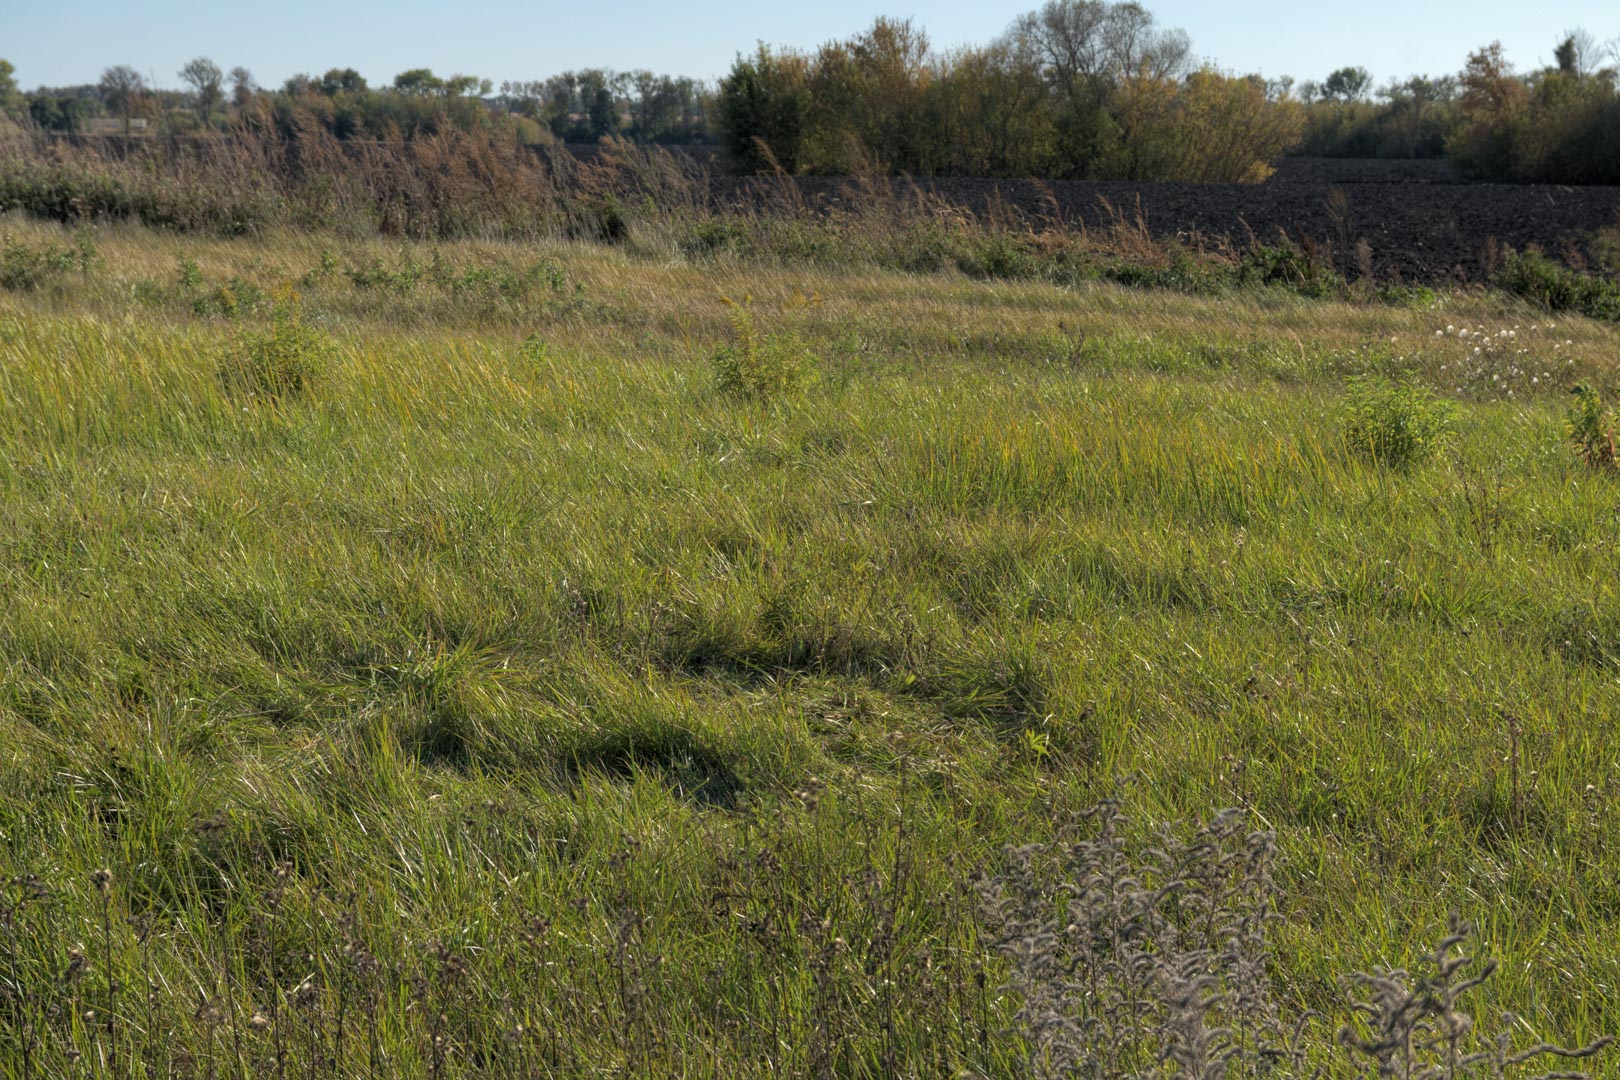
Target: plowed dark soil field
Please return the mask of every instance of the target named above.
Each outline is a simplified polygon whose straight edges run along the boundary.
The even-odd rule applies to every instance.
[[[1040,218],[1056,217],[1072,225],[1107,230],[1122,216],[1132,225],[1139,219],[1153,236],[1212,246],[1290,241],[1325,249],[1342,272],[1356,277],[1362,264],[1356,249],[1365,241],[1375,277],[1432,283],[1479,281],[1491,275],[1505,247],[1520,250],[1533,246],[1578,267],[1589,260],[1595,235],[1602,229],[1620,227],[1620,188],[1482,184],[1462,183],[1444,162],[1333,161],[1290,159],[1264,185],[1115,182],[1023,181],[959,178],[891,182],[897,194],[923,191],[980,213],[1000,203]],[[795,177],[802,198],[812,206],[834,208],[853,199],[849,182],[837,177]],[[763,197],[756,182],[717,176],[716,193],[720,200],[744,202]]]

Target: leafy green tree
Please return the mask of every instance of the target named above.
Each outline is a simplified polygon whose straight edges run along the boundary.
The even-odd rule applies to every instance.
[[[1182,30],[1159,30],[1151,13],[1137,3],[1102,0],[1050,0],[1040,9],[1016,20],[1009,35],[1014,48],[1043,73],[1058,119],[1063,172],[1082,176],[1093,169],[1111,135],[1107,106],[1121,87],[1135,79],[1172,80],[1187,72],[1191,45]]]
[[[445,83],[428,68],[409,69],[395,76],[392,89],[401,94],[420,97],[442,95],[445,90]]]
[[[509,81],[500,83],[501,101],[506,109],[512,113],[533,119],[539,117],[544,100],[546,84],[542,81]]]
[[[29,102],[29,117],[41,130],[66,132],[82,131],[91,113],[90,103],[82,98],[67,94],[38,93]]]
[[[366,91],[368,87],[367,81],[353,68],[334,68],[327,71],[314,86],[319,92],[329,97],[342,93],[360,93]]]
[[[620,114],[618,96],[615,92],[617,80],[612,73],[599,69],[588,69],[577,74],[577,94],[581,111],[584,115],[585,127],[579,134],[592,141],[618,133],[620,126]]]
[[[47,94],[37,94],[29,102],[29,117],[37,127],[45,131],[61,130],[61,119],[56,96]]]
[[[546,80],[540,98],[540,108],[536,118],[546,125],[557,138],[564,139],[571,137],[575,114],[583,111],[578,99],[578,79],[574,72],[566,72]]]
[[[24,99],[18,89],[15,77],[15,67],[8,61],[0,58],[0,113],[16,116],[24,109]]]
[[[927,105],[929,139],[950,152],[943,170],[963,175],[994,176],[1050,174],[1056,139],[1052,110],[1045,105],[1047,94],[1040,72],[1004,38],[983,48],[959,50],[928,89]]]
[[[445,96],[453,98],[467,96],[481,97],[490,94],[492,87],[491,80],[469,75],[456,74],[443,81],[442,92]]]
[[[1106,175],[1130,179],[1198,182],[1249,183],[1262,181],[1272,172],[1271,163],[1299,141],[1302,125],[1300,103],[1271,99],[1264,80],[1256,76],[1234,77],[1206,68],[1178,80],[1140,78],[1127,83],[1110,109],[1113,137],[1104,161]]]
[[[848,40],[822,46],[809,74],[810,134],[807,144],[810,165],[819,171],[846,172],[876,166],[907,172],[937,172],[940,145],[928,136],[924,115],[930,87],[935,76],[928,38],[911,21],[879,18],[869,30]]]
[[[1372,88],[1372,74],[1364,67],[1348,66],[1335,71],[1328,76],[1321,85],[1321,92],[1325,97],[1345,101],[1356,101],[1364,99]]]
[[[645,141],[666,142],[684,140],[691,135],[690,120],[694,100],[697,94],[697,83],[689,78],[676,78],[647,71],[637,71],[626,77],[631,91],[629,104],[631,119],[630,132],[634,138]]]
[[[788,52],[777,54],[762,44],[752,57],[738,56],[729,74],[722,80],[716,103],[717,117],[725,146],[736,165],[744,171],[757,172],[775,165],[793,173],[798,170],[809,96],[807,87],[808,65],[804,57]]]

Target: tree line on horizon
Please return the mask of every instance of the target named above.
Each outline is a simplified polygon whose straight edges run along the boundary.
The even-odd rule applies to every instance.
[[[566,72],[544,80],[503,82],[497,93],[491,79],[459,74],[442,77],[425,67],[400,72],[388,85],[373,86],[354,68],[334,68],[319,76],[297,73],[276,89],[261,87],[247,68],[237,67],[226,73],[210,59],[197,57],[177,73],[186,90],[158,89],[130,65],[109,66],[96,84],[19,93],[10,63],[0,59],[0,110],[47,132],[80,133],[97,117],[112,117],[125,135],[137,121],[159,121],[167,132],[208,133],[239,123],[270,124],[289,137],[303,125],[317,123],[339,139],[407,137],[448,127],[505,134],[522,143],[595,141],[611,136],[652,143],[705,143],[712,140],[707,118],[714,91],[700,80],[641,71],[620,73],[596,68]]]
[[[165,132],[208,133],[246,124],[290,139],[316,127],[339,139],[407,139],[449,127],[531,145],[622,138],[644,143],[719,145],[738,172],[855,173],[1246,182],[1264,179],[1278,157],[1450,158],[1471,177],[1498,180],[1620,184],[1620,41],[1606,47],[1584,31],[1565,32],[1552,66],[1519,73],[1496,43],[1474,51],[1457,75],[1411,77],[1376,88],[1367,70],[1349,65],[1311,83],[1233,74],[1195,60],[1186,33],[1160,27],[1145,6],[1124,0],[1050,0],[987,44],[939,52],[912,20],[880,18],[862,33],[809,50],[761,45],[738,58],[718,84],[646,71],[578,70],[536,80],[504,82],[416,67],[377,87],[350,67],[294,76],[277,89],[261,88],[244,67],[225,71],[206,57],[193,60],[176,73],[184,89],[158,89],[129,65],[110,66],[95,85],[20,92],[12,65],[0,59],[0,111],[17,123],[50,132],[84,132],[96,118],[124,134],[148,125]]]

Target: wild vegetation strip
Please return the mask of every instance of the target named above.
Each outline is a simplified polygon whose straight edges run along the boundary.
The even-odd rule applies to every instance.
[[[1575,267],[1620,266],[1620,188],[1426,183],[1379,178],[1336,183],[1302,179],[1261,184],[1196,184],[1153,182],[1022,181],[955,178],[915,181],[875,181],[888,199],[935,201],[981,218],[1004,216],[1108,234],[1123,221],[1139,226],[1159,244],[1185,243],[1239,252],[1258,245],[1307,247],[1340,275],[1427,284],[1486,282],[1502,270],[1507,251],[1537,248]],[[805,203],[826,210],[862,204],[873,181],[852,184],[847,178],[804,177],[793,181]],[[721,205],[757,205],[764,185],[717,177],[714,182]]]
[[[687,154],[614,142],[583,156],[561,149],[534,151],[451,129],[407,141],[346,142],[314,129],[290,139],[256,132],[128,146],[92,141],[75,148],[31,138],[0,142],[0,211],[71,224],[135,222],[166,230],[224,236],[258,236],[282,229],[318,230],[352,238],[578,240],[832,268],[854,264],[911,270],[958,269],[973,276],[1072,282],[1091,276],[1198,291],[1277,276],[1312,291],[1493,282],[1504,274],[1517,254],[1540,252],[1569,274],[1612,281],[1620,265],[1620,189],[1296,179],[1260,185],[967,179],[895,180],[884,177],[727,176]]]
[[[659,1075],[1020,1075],[1054,1069],[1199,1071],[1234,1045],[1229,1073],[1364,1075],[1479,1052],[1557,1042],[1574,1051],[1619,1028],[1620,774],[1608,725],[1620,702],[1612,411],[1620,330],[1499,292],[1435,293],[1417,304],[1259,284],[1199,293],[752,259],[633,234],[624,244],[425,242],[277,231],[237,240],[118,227],[85,234],[8,219],[20,274],[0,295],[0,1067],[13,1075],[533,1075],[610,1070]],[[1460,942],[1501,965],[1461,996]],[[1566,1065],[1615,1076],[1604,1055]]]

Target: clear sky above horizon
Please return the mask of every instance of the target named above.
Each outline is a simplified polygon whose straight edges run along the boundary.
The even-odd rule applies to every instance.
[[[176,71],[190,58],[205,54],[226,69],[244,65],[266,86],[279,86],[290,74],[353,66],[375,84],[413,66],[502,80],[540,78],[569,69],[600,67],[715,78],[756,41],[807,48],[863,30],[878,15],[914,18],[940,48],[986,42],[1041,0],[833,0],[788,4],[724,0],[683,4],[657,0],[599,0],[595,3],[501,0],[461,6],[432,0],[287,0],[274,4],[227,4],[180,0],[57,0],[48,4],[0,0],[0,55],[15,64],[22,88],[93,83],[105,67],[127,62],[162,87],[179,87]],[[1229,70],[1314,80],[1343,65],[1364,65],[1380,84],[1394,75],[1451,73],[1460,69],[1469,51],[1499,39],[1519,68],[1546,64],[1564,30],[1582,26],[1605,43],[1620,38],[1620,3],[1611,0],[1377,0],[1327,5],[1301,0],[1145,0],[1162,25],[1186,29],[1197,55]]]

